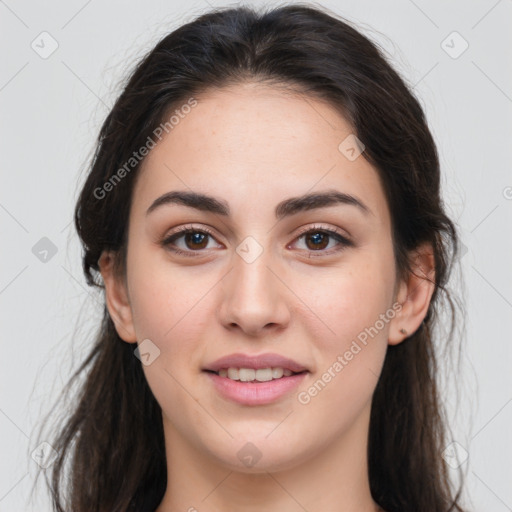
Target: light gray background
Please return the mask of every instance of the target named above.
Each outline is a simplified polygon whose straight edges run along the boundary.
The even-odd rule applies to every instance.
[[[34,502],[26,502],[37,467],[30,454],[42,441],[34,429],[90,346],[90,333],[95,328],[101,308],[98,296],[88,290],[80,268],[80,248],[71,223],[73,206],[98,129],[118,93],[116,84],[134,64],[161,36],[212,6],[236,5],[209,0],[196,2],[152,0],[137,2],[82,0],[20,3],[0,0],[2,63],[0,70],[1,158],[0,220],[1,224],[0,307],[2,322],[0,373],[0,511],[50,511],[44,490]],[[444,195],[449,212],[458,224],[466,251],[459,263],[465,281],[455,278],[450,286],[465,296],[467,311],[460,373],[447,371],[443,390],[452,423],[453,439],[469,456],[461,465],[466,475],[466,495],[470,510],[490,512],[512,511],[512,378],[511,374],[512,280],[510,269],[512,250],[512,194],[511,147],[512,78],[511,74],[512,0],[456,1],[397,0],[388,2],[335,1],[320,4],[357,23],[361,30],[391,54],[395,66],[413,86],[424,107],[438,146],[442,163]],[[43,263],[31,250],[43,236],[49,238],[58,250]],[[34,40],[40,53],[51,48],[49,37],[39,35],[45,30],[58,42],[58,49],[45,60],[30,46]],[[470,46],[458,58],[453,58],[463,47],[465,39]],[[248,2],[261,7],[264,2]],[[455,384],[462,390],[457,396]]]

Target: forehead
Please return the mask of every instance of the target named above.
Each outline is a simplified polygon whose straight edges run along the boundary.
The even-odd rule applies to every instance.
[[[353,129],[337,110],[326,102],[278,88],[253,84],[242,84],[219,90],[212,90],[197,97],[197,105],[179,117],[179,122],[158,142],[145,159],[139,171],[132,208],[142,214],[156,197],[173,189],[188,189],[226,198],[233,210],[260,211],[267,202],[272,207],[285,197],[296,196],[319,189],[333,188],[362,197],[379,218],[388,214],[377,171],[361,156],[351,161],[339,147],[353,136]]]

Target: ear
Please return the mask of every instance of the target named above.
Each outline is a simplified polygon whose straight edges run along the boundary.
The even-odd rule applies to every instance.
[[[396,345],[411,335],[418,329],[426,315],[429,307],[432,295],[435,289],[435,262],[433,249],[430,243],[421,244],[410,256],[411,260],[411,272],[407,278],[399,283],[396,299],[396,301],[403,306],[390,323],[389,338],[388,343],[391,345]]]
[[[99,259],[98,263],[105,287],[105,295],[106,305],[117,332],[121,339],[129,343],[133,343],[137,341],[134,328],[132,313],[126,286],[121,277],[116,274],[114,264],[116,254],[111,251],[104,251]]]

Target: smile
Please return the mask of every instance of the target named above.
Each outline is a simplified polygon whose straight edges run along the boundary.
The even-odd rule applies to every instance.
[[[232,367],[221,369],[216,373],[221,377],[226,377],[232,380],[246,382],[251,382],[256,381],[261,382],[265,382],[277,379],[281,379],[283,376],[288,377],[296,373],[301,373],[299,372],[293,372],[289,369],[280,367],[255,369],[251,368],[239,368]]]

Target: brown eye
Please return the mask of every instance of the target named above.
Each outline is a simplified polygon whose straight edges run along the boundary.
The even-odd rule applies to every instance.
[[[305,247],[304,250],[311,253],[315,256],[326,256],[340,251],[348,247],[354,246],[353,242],[339,233],[334,231],[325,229],[314,228],[306,231],[299,235],[296,240],[301,241],[303,238]]]
[[[183,235],[187,248],[192,249],[204,249],[207,245],[209,235],[205,233],[195,231],[193,232],[188,232]]]
[[[329,242],[330,235],[326,233],[322,232],[312,232],[312,234],[304,235],[308,249],[315,250],[324,249],[328,246]],[[311,244],[307,243],[311,240]]]
[[[212,233],[205,229],[192,228],[188,227],[180,230],[167,237],[161,241],[161,245],[176,254],[188,256],[199,256],[201,252],[206,252],[205,249],[209,249],[208,244],[210,240],[214,240]]]

